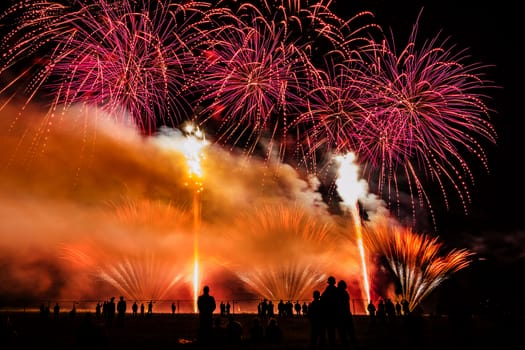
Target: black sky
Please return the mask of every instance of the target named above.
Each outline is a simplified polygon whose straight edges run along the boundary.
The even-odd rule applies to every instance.
[[[441,216],[441,226],[456,233],[467,232],[474,234],[485,232],[497,232],[522,235],[525,220],[522,218],[524,191],[522,183],[524,150],[522,139],[524,123],[520,106],[522,97],[521,84],[524,80],[524,70],[520,53],[524,32],[519,12],[510,1],[478,2],[468,0],[416,1],[353,0],[348,2],[354,5],[348,6],[346,1],[338,0],[336,6],[339,12],[351,14],[359,10],[371,10],[375,15],[375,20],[387,31],[392,29],[397,46],[404,46],[420,11],[419,32],[418,39],[429,39],[439,34],[441,38],[446,38],[459,49],[466,48],[473,61],[494,66],[486,70],[488,78],[501,88],[486,91],[492,97],[486,104],[495,111],[491,113],[491,122],[495,125],[498,136],[497,145],[484,147],[488,151],[490,174],[480,170],[475,174],[477,182],[472,190],[471,213],[466,217],[461,211],[443,212]]]
[[[452,281],[459,285],[466,297],[495,300],[499,304],[504,298],[512,303],[523,302],[517,277],[525,273],[525,221],[523,200],[525,196],[523,183],[525,154],[522,103],[524,74],[522,49],[524,41],[523,16],[516,3],[506,0],[496,1],[447,0],[430,1],[337,0],[337,8],[345,13],[354,13],[359,10],[369,10],[374,13],[376,22],[386,30],[392,29],[398,46],[404,45],[421,9],[423,10],[419,23],[419,39],[430,38],[439,33],[441,38],[446,37],[459,48],[466,48],[474,61],[494,66],[487,71],[488,77],[501,88],[487,91],[491,99],[486,102],[493,109],[491,121],[498,134],[497,145],[487,145],[490,172],[477,171],[475,175],[477,182],[472,189],[472,203],[469,207],[471,213],[467,216],[460,210],[438,210],[438,222],[441,238],[455,247],[465,247],[475,251],[479,259],[470,268],[455,275]]]

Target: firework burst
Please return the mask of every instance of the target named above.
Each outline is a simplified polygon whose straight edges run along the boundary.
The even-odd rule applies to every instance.
[[[312,290],[322,287],[325,282],[327,271],[332,271],[330,260],[327,255],[334,251],[335,245],[334,233],[336,229],[333,224],[310,213],[311,211],[299,205],[292,207],[288,207],[281,205],[267,205],[256,208],[254,212],[247,212],[238,216],[234,225],[236,234],[231,234],[232,244],[243,249],[235,270],[240,279],[261,297],[271,300],[301,300],[310,298]],[[254,266],[253,261],[265,261],[260,267]]]
[[[304,97],[312,81],[316,80],[316,70],[311,65],[302,48],[287,40],[282,31],[277,29],[275,23],[260,21],[255,17],[251,26],[243,25],[235,27],[229,26],[218,32],[206,55],[209,61],[202,79],[196,88],[203,93],[200,104],[205,107],[201,113],[202,123],[207,125],[214,123],[218,132],[217,142],[238,145],[244,148],[247,153],[251,154],[263,136],[271,140],[279,140],[283,138],[277,131],[285,130],[290,115],[296,115],[304,103]]]
[[[440,41],[439,35],[426,41],[419,48],[416,42],[418,25],[416,21],[407,46],[398,53],[394,44],[386,41],[363,53],[365,65],[359,69],[365,83],[363,100],[368,114],[360,128],[360,142],[359,157],[368,180],[376,176],[377,192],[388,198],[389,202],[397,198],[401,186],[405,186],[411,194],[417,193],[419,203],[428,205],[432,213],[431,204],[425,189],[425,183],[429,180],[438,184],[443,194],[445,205],[449,205],[447,187],[454,188],[465,210],[470,202],[469,188],[474,182],[473,172],[469,167],[468,157],[478,158],[484,168],[488,169],[487,159],[481,139],[492,143],[496,143],[496,133],[489,121],[489,109],[484,102],[487,98],[482,89],[494,86],[483,75],[484,64],[468,63],[469,57],[464,50],[456,52],[455,47],[449,45],[447,40]],[[417,203],[412,198],[412,207]]]
[[[469,266],[471,258],[474,254],[466,249],[453,249],[447,252],[438,238],[423,234],[417,234],[409,227],[404,227],[391,223],[383,223],[379,224],[372,224],[365,227],[366,233],[363,237],[370,251],[384,257],[400,285],[401,289],[401,297],[409,302],[409,306],[411,310],[452,274]]]
[[[204,21],[206,4],[191,1],[173,4],[160,0],[137,2],[129,0],[117,3],[102,0],[96,2],[78,1],[70,6],[52,2],[26,2],[14,6],[1,17],[2,22],[21,13],[0,46],[8,49],[2,60],[0,74],[18,63],[27,64],[27,56],[38,57],[37,64],[28,69],[37,71],[30,75],[26,90],[32,96],[41,90],[52,91],[52,110],[61,104],[67,108],[75,103],[85,103],[99,106],[117,118],[130,114],[132,119],[145,133],[155,131],[157,122],[170,123],[186,117],[188,108],[185,98],[186,83],[191,80],[196,57],[192,54],[192,48],[200,40],[199,31],[195,28]],[[12,83],[28,76],[29,71],[25,70]]]

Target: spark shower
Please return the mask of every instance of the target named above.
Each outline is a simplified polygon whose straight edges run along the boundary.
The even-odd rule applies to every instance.
[[[0,297],[101,298],[97,293],[119,291],[134,299],[195,298],[197,257],[202,282],[217,286],[216,297],[232,300],[234,290],[272,299],[310,299],[312,290],[323,286],[327,273],[346,279],[353,293],[366,299],[393,294],[391,287],[373,284],[374,265],[367,272],[367,253],[360,237],[368,231],[359,216],[357,199],[369,213],[369,219],[388,216],[399,206],[407,206],[414,212],[407,225],[417,225],[415,211],[424,208],[433,221],[433,199],[427,186],[439,187],[444,205],[456,198],[467,213],[474,179],[471,162],[489,168],[483,145],[495,143],[496,134],[490,122],[485,89],[495,87],[485,76],[485,65],[470,61],[467,53],[439,37],[418,38],[418,17],[406,45],[400,49],[373,21],[373,13],[362,12],[347,20],[331,12],[332,1],[236,1],[195,2],[195,1],[27,1],[15,4],[0,15],[3,36],[0,42],[2,152],[2,263],[9,267],[3,277],[11,287],[0,292]],[[213,141],[206,151],[197,225],[195,192],[184,186],[186,162],[182,153],[171,146],[188,120],[200,127]],[[359,177],[351,184],[338,174],[337,158],[353,153]],[[368,254],[384,254],[392,265],[412,263],[388,252],[388,245],[369,240]],[[360,186],[361,196],[345,203],[344,187]],[[469,253],[451,260],[452,267],[463,268]],[[451,268],[436,277],[438,282],[457,269]],[[401,244],[395,248],[418,254],[417,250]],[[401,236],[404,230],[391,230]]]

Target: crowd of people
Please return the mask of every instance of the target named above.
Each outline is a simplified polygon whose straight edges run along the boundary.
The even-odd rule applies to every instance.
[[[231,306],[229,302],[225,303],[221,301],[218,305],[208,286],[204,286],[201,294],[196,301],[199,315],[199,326],[196,341],[202,344],[225,344],[234,345],[242,342],[271,343],[278,343],[282,341],[283,334],[278,321],[284,318],[303,317],[308,319],[310,326],[310,349],[336,349],[337,343],[346,349],[359,349],[359,344],[355,333],[353,317],[350,305],[350,297],[345,280],[336,281],[335,277],[331,276],[327,280],[327,285],[323,291],[317,290],[313,291],[312,299],[308,302],[290,301],[285,302],[281,299],[276,305],[270,300],[262,299],[257,307],[257,316],[250,325],[242,325],[231,312]],[[409,304],[405,301],[393,303],[389,298],[379,300],[377,306],[371,301],[368,305],[367,309],[372,325],[376,322],[387,322],[397,316],[409,315]],[[95,308],[95,317],[103,319],[108,324],[112,324],[116,318],[118,324],[124,324],[125,315],[130,312],[126,300],[121,295],[118,301],[113,297],[103,303],[98,302]],[[135,300],[131,306],[131,318],[146,317],[153,315],[153,299],[146,303],[139,306]],[[52,310],[42,304],[41,313],[45,318]],[[53,314],[57,319],[60,312],[60,307],[58,303],[53,307]],[[171,306],[171,314],[175,316],[177,305],[172,301]],[[73,318],[75,311],[75,303],[69,314]],[[214,314],[219,305],[220,315]],[[86,326],[89,322],[90,318],[86,320]]]
[[[296,303],[279,301],[277,309],[279,317],[307,316],[310,322],[310,349],[324,349],[327,343],[329,349],[335,349],[337,339],[345,349],[351,348],[358,349],[359,345],[354,329],[353,318],[350,306],[350,296],[347,290],[347,283],[343,279],[336,283],[335,277],[330,276],[327,281],[327,285],[323,292],[316,289],[313,293],[313,300],[309,303],[296,301]],[[243,326],[235,318],[230,314],[226,325],[222,325],[221,318],[213,318],[213,313],[217,306],[214,298],[210,293],[210,288],[206,285],[198,299],[198,305],[200,325],[198,341],[205,344],[228,342],[230,345],[240,343],[243,339]],[[282,331],[279,326],[272,301],[264,299],[258,305],[258,317],[254,319],[253,324],[248,326],[246,340],[250,342],[258,342],[279,343],[283,337]]]

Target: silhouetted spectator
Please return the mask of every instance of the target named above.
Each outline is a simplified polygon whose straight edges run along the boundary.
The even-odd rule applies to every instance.
[[[370,323],[371,325],[375,325],[376,323],[376,307],[372,301],[370,301],[367,307],[367,309],[370,319]]]
[[[76,307],[74,302],[71,311],[70,309],[69,315],[71,319],[74,319],[76,316]]]
[[[320,349],[324,348],[325,338],[325,330],[323,320],[324,322],[323,316],[324,317],[321,303],[320,298],[320,293],[317,289],[313,293],[313,299],[310,303],[307,309],[307,316],[309,320],[310,324],[310,349]]]
[[[224,302],[222,301],[221,300],[220,307],[220,316],[225,317],[226,315],[226,306]]]
[[[278,316],[280,317],[285,316],[285,305],[283,300],[281,299],[278,304],[277,306],[278,312]]]
[[[402,316],[402,307],[400,303],[399,304],[399,300],[398,302],[397,300],[395,304],[396,316]]]
[[[298,300],[297,300],[295,304],[294,305],[295,312],[298,317],[301,315],[301,305]]]
[[[393,322],[395,318],[395,306],[391,299],[390,298],[386,298],[385,303],[385,309],[386,317],[389,322]]]
[[[41,318],[46,319],[48,319],[50,314],[50,310],[49,306],[45,306],[45,305],[43,302],[40,307],[40,314]]]
[[[127,307],[126,301],[125,301],[123,296],[120,296],[120,298],[117,304],[117,311],[120,322],[123,322],[125,315]]]
[[[106,306],[107,308],[107,318],[109,323],[111,324],[115,316],[116,312],[116,308],[115,297],[111,297],[109,302],[108,302]]]
[[[208,343],[210,341],[211,337],[213,322],[213,313],[216,308],[215,298],[209,294],[209,287],[204,285],[203,290],[203,294],[199,295],[197,300],[197,304],[199,312],[199,340],[204,343]]]
[[[269,321],[267,328],[266,326],[266,331],[265,338],[267,342],[273,344],[277,344],[281,342],[283,337],[283,335],[282,331],[275,318],[271,318]]]
[[[336,285],[336,281],[334,277],[330,276],[327,281],[328,284],[323,292],[320,297],[323,313],[324,323],[326,331],[326,335],[328,340],[329,349],[333,350],[336,346],[336,337],[335,333],[340,311],[339,299],[338,295],[339,295]]]
[[[138,305],[136,301],[135,301],[132,306],[132,315],[135,319],[138,315]]]
[[[258,313],[261,318],[265,318],[267,315],[267,299],[264,299],[259,303],[258,308]]]
[[[176,306],[174,302],[172,302],[171,306],[172,316],[175,316],[176,308]]]
[[[148,317],[151,317],[153,313],[153,302],[151,299],[150,302],[148,304],[148,308],[147,313]]]
[[[55,319],[58,319],[59,318],[60,308],[59,304],[57,302],[54,307],[54,315]]]
[[[258,318],[254,318],[251,326],[249,330],[249,338],[250,342],[254,343],[258,343],[262,342],[264,338],[263,334],[264,334],[263,328]]]
[[[383,300],[381,298],[378,303],[376,314],[377,320],[378,320],[380,324],[384,324],[386,321],[386,313],[385,304]]]
[[[272,301],[270,300],[269,299],[267,306],[267,314],[269,318],[273,317],[275,316],[274,305]]]
[[[353,317],[350,306],[350,296],[347,290],[347,285],[344,280],[340,280],[337,285],[338,295],[340,306],[340,313],[338,322],[337,327],[340,338],[343,345],[343,348],[347,349],[350,342],[354,350],[359,348],[356,335],[354,326]]]
[[[303,302],[302,307],[302,314],[303,316],[307,316],[307,312],[308,306],[306,302],[307,301]]]
[[[294,309],[293,304],[290,299],[289,301],[287,301],[285,309],[288,316],[293,317],[294,312],[293,314]]]
[[[401,302],[402,309],[403,313],[404,316],[408,316],[410,314],[409,303],[407,299],[403,299]]]
[[[141,317],[144,317],[145,315],[145,307],[144,303],[141,303],[140,312],[141,310]]]
[[[96,314],[96,317],[99,318],[101,317],[101,311],[102,305],[99,303],[101,302],[97,302],[95,310]]]
[[[231,306],[229,302],[229,300],[226,304],[226,315],[229,316],[230,314]]]

